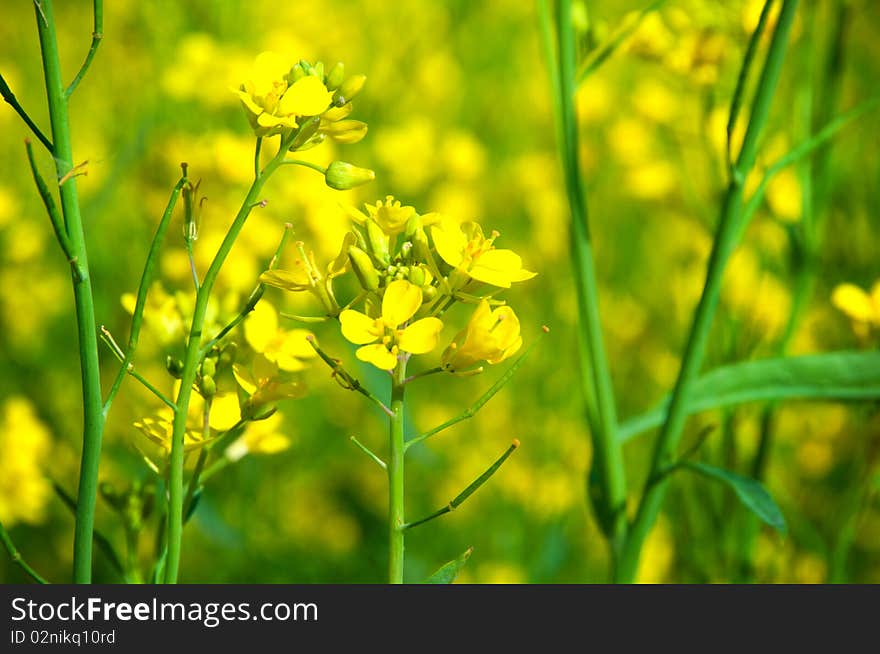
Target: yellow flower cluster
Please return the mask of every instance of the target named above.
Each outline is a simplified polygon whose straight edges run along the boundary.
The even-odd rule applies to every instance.
[[[322,276],[313,256],[301,256],[293,270],[266,271],[260,281],[292,292],[310,290],[321,300],[327,316],[338,318],[344,338],[360,346],[356,357],[383,370],[391,370],[414,354],[427,354],[437,348],[446,312],[456,303],[476,305],[470,320],[442,354],[442,368],[450,372],[469,370],[483,361],[494,364],[505,360],[521,348],[520,323],[513,309],[494,296],[513,284],[533,278],[536,274],[524,268],[520,256],[510,250],[495,248],[498,231],[487,238],[478,222],[460,222],[436,213],[421,214],[389,196],[365,207],[365,212],[349,207],[347,212],[354,224],[345,237],[339,256],[327,267],[328,275]],[[339,308],[333,286],[334,278],[346,272],[354,272],[362,291],[349,305]],[[351,307],[361,302],[360,310]]]

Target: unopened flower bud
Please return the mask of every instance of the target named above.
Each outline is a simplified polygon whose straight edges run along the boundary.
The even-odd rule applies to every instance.
[[[216,384],[212,376],[202,376],[199,387],[200,392],[202,396],[206,398],[213,397],[216,392]]]
[[[408,280],[413,284],[420,287],[425,284],[426,278],[424,270],[420,267],[411,267],[409,269]]]
[[[349,163],[341,161],[334,161],[327,168],[325,172],[325,183],[331,188],[338,190],[348,190],[367,183],[375,179],[375,174],[372,170],[355,166]]]
[[[229,342],[223,349],[219,358],[219,366],[228,367],[234,363],[237,350],[237,344],[234,342]]]
[[[370,251],[378,260],[387,265],[390,260],[388,238],[376,222],[371,219],[366,219],[365,224]]]
[[[341,62],[337,62],[330,70],[327,74],[326,83],[327,88],[334,91],[341,85],[344,80],[344,64]]]
[[[327,124],[322,128],[322,132],[337,142],[343,144],[351,144],[359,142],[364,138],[368,131],[368,124],[362,121],[348,119],[346,120],[340,120]]]
[[[183,362],[168,355],[166,358],[166,368],[171,375],[173,377],[177,379],[181,378],[183,370]]]
[[[362,89],[366,80],[366,76],[361,74],[351,76],[345,80],[337,90],[334,96],[334,102],[337,106],[341,106],[352,100]]]
[[[351,246],[348,250],[348,254],[352,268],[364,290],[373,291],[377,290],[379,285],[379,278],[371,259],[369,255],[357,246]]]
[[[216,363],[214,359],[210,358],[206,358],[203,362],[201,368],[201,373],[203,376],[212,377],[216,374]]]

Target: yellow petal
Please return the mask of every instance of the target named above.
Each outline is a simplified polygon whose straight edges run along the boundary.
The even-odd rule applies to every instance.
[[[248,93],[236,90],[235,92],[247,110],[257,117],[263,112],[263,108],[255,102],[252,96]]]
[[[223,393],[215,395],[212,401],[209,423],[211,429],[219,431],[226,431],[230,429],[240,420],[241,416],[237,393]]]
[[[278,333],[278,320],[276,311],[271,305],[264,301],[258,303],[244,323],[245,340],[256,352],[264,352]]]
[[[832,293],[832,303],[840,310],[852,319],[863,322],[870,322],[874,316],[874,312],[873,303],[870,296],[862,289],[850,283],[844,283],[837,286]]]
[[[416,312],[422,304],[422,293],[420,288],[405,280],[397,280],[388,285],[382,300],[382,317],[386,324],[395,328],[409,320]]]
[[[255,381],[249,370],[240,364],[233,364],[233,374],[236,380],[243,390],[249,395],[253,395],[257,389]]]
[[[458,226],[452,224],[446,219],[439,225],[431,227],[431,234],[435,248],[440,257],[449,265],[457,268],[462,264],[464,250],[467,245],[467,239]]]
[[[397,363],[397,359],[396,355],[390,352],[385,345],[379,344],[367,345],[356,350],[356,355],[359,360],[369,363],[383,370],[393,370]]]
[[[408,326],[399,337],[399,346],[401,350],[415,354],[423,354],[431,351],[436,347],[439,334],[443,327],[442,321],[434,317],[429,317],[417,321]]]
[[[343,335],[346,339],[355,344],[361,345],[372,342],[383,335],[382,330],[378,329],[375,320],[360,312],[352,310],[345,310],[340,313],[339,318]]]
[[[491,364],[496,364],[508,358],[517,352],[521,347],[523,342],[520,335],[508,348],[504,350],[500,356],[486,360]]]
[[[262,96],[274,90],[278,84],[285,85],[284,79],[290,68],[290,64],[280,55],[274,52],[267,51],[258,55],[255,61],[251,81],[253,85],[255,95]]]
[[[533,277],[537,274],[523,269],[521,258],[511,250],[499,249],[492,249],[480,255],[467,273],[473,278],[498,287],[509,288],[514,281],[523,281]]]
[[[259,282],[275,287],[294,292],[308,290],[311,286],[309,283],[304,270],[297,270],[293,271],[285,270],[271,270],[261,274]]]
[[[307,75],[296,82],[289,88],[281,99],[279,106],[279,112],[286,115],[303,115],[308,116],[319,115],[329,107],[333,97],[333,93],[327,90],[322,81],[317,76]]]

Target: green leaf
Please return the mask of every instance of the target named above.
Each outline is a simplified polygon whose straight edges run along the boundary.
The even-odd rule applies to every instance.
[[[686,410],[688,415],[702,411],[754,401],[771,401],[791,399],[855,400],[880,398],[880,352],[837,352],[821,354],[751,361],[720,367],[700,377],[694,384]],[[666,417],[669,399],[668,395],[655,407],[622,423],[619,428],[618,438],[624,443],[641,433],[661,425]]]
[[[459,557],[447,563],[441,567],[428,578],[425,582],[427,584],[450,584],[454,581],[461,569],[465,564],[471,555],[474,547],[470,547]]]
[[[717,467],[702,463],[692,462],[685,462],[679,466],[725,484],[733,490],[744,505],[753,512],[763,521],[784,535],[787,530],[786,523],[781,511],[767,490],[760,482]]]

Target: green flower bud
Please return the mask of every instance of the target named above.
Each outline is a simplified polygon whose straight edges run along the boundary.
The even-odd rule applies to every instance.
[[[213,397],[216,392],[216,384],[212,376],[202,376],[199,387],[201,392],[202,396],[206,398]]]
[[[422,286],[425,284],[426,278],[424,270],[420,267],[409,267],[409,273],[408,278],[411,283],[417,286]]]
[[[379,277],[370,257],[365,251],[356,246],[350,246],[348,250],[348,255],[352,268],[364,290],[373,291],[377,290],[379,285]]]
[[[372,170],[358,167],[343,161],[334,161],[327,168],[325,172],[325,183],[331,188],[338,190],[348,190],[367,183],[375,179],[375,174]]]
[[[173,378],[179,379],[182,377],[183,367],[184,367],[183,362],[168,355],[166,358],[166,368]]]
[[[344,80],[344,64],[341,62],[337,62],[330,70],[327,74],[326,83],[327,88],[334,91],[341,85]]]
[[[337,106],[341,106],[352,100],[362,89],[366,80],[366,76],[361,74],[351,76],[345,80],[337,90],[334,96],[334,102]]]
[[[377,224],[371,219],[366,219],[365,224],[370,251],[383,265],[388,265],[390,259],[388,237]]]
[[[222,350],[219,360],[219,365],[222,367],[228,367],[234,363],[237,350],[237,344],[234,342],[230,342]]]
[[[201,375],[208,377],[213,377],[216,373],[216,363],[214,359],[210,358],[206,358],[203,362],[201,368]]]
[[[312,67],[311,74],[319,78],[323,82],[325,78],[325,73],[324,66],[323,62],[319,61]]]
[[[308,66],[307,62],[299,62],[293,66],[288,75],[288,78],[291,84],[303,78],[307,75],[307,69],[304,65]]]
[[[437,294],[437,288],[433,286],[429,286],[422,289],[423,295],[425,302],[431,301],[436,298]]]
[[[421,217],[415,212],[407,221],[404,232],[404,241],[412,241],[416,238],[418,231],[423,231]]]

